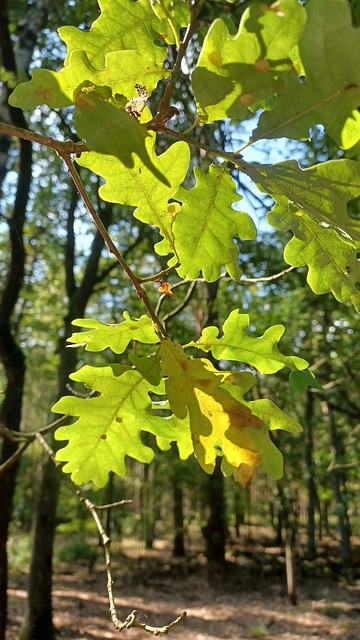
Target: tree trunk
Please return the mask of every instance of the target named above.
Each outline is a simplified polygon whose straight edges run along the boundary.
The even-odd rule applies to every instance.
[[[6,278],[0,302],[0,360],[4,368],[6,383],[5,391],[0,411],[0,423],[10,430],[20,431],[22,401],[25,375],[25,359],[13,332],[12,323],[13,312],[23,285],[26,253],[23,244],[23,232],[31,182],[32,158],[32,147],[30,142],[21,141],[18,165],[18,179],[15,200],[9,224],[9,235],[10,255]],[[1,478],[0,545],[0,640],[4,640],[7,620],[7,596],[8,574],[7,541],[16,479],[17,465],[15,464],[5,470]],[[2,65],[6,71],[16,72],[15,59],[9,30],[7,2],[2,2],[0,9],[0,44]],[[28,127],[23,114],[20,109],[8,108],[10,124],[24,128]],[[6,462],[17,448],[12,441],[3,440],[0,453],[0,465]],[[9,141],[2,138],[2,149],[6,155],[10,147]],[[6,174],[6,165],[1,161],[0,177],[2,181]],[[4,86],[2,90],[4,100],[10,93]]]
[[[209,514],[206,525],[203,530],[206,546],[206,556],[209,562],[220,564],[225,564],[225,559],[227,526],[225,497],[224,488],[224,478],[220,468],[220,464],[217,464],[213,474],[207,477],[207,499],[209,510]]]
[[[141,489],[141,503],[142,501],[141,509],[143,528],[143,537],[146,549],[152,549],[155,537],[154,489],[154,462],[150,465],[144,465],[143,482]]]
[[[346,502],[342,493],[342,489],[341,474],[339,470],[336,466],[339,460],[339,454],[341,449],[336,425],[335,414],[332,408],[327,405],[328,409],[330,433],[330,444],[333,457],[331,475],[333,491],[336,504],[336,512],[338,523],[338,527],[340,538],[340,550],[342,562],[345,569],[350,569],[352,556],[351,545],[351,537]]]
[[[185,531],[184,526],[183,497],[183,490],[180,482],[175,477],[173,480],[173,504],[174,526],[174,532],[173,555],[175,557],[185,557],[186,553],[185,554],[184,531]]]
[[[219,564],[225,564],[225,557],[227,530],[227,518],[224,487],[224,477],[221,471],[218,458],[215,469],[213,474],[207,477],[207,500],[209,512],[206,525],[203,530],[204,537],[206,542],[206,555],[209,562],[215,562]],[[216,298],[218,290],[219,282],[215,282],[207,283],[207,313],[208,315],[206,325],[218,325],[218,312],[216,306]],[[212,360],[211,356],[207,355],[208,359]]]
[[[32,551],[26,611],[20,634],[21,640],[53,640],[55,633],[53,622],[52,591],[52,559],[56,528],[56,509],[62,475],[60,471],[55,468],[51,459],[47,458],[42,468],[39,486],[38,503],[34,518]],[[75,370],[77,361],[76,350],[66,348],[66,339],[72,332],[72,320],[77,317],[83,317],[87,303],[93,291],[97,278],[98,265],[104,241],[99,233],[95,234],[90,253],[80,285],[76,284],[74,273],[75,257],[74,216],[78,199],[76,190],[72,186],[72,195],[69,207],[67,227],[67,237],[65,249],[65,277],[67,294],[69,301],[68,312],[64,322],[64,335],[60,341],[59,348],[60,361],[58,376],[58,398],[67,394],[68,375]],[[113,209],[106,205],[102,215],[105,226],[109,224]],[[54,440],[51,445],[56,448],[57,444]]]
[[[317,501],[316,483],[315,482],[313,455],[314,447],[313,434],[314,412],[314,394],[308,391],[306,404],[304,425],[305,439],[305,458],[307,478],[306,477],[307,485],[308,500],[307,513],[307,550],[310,558],[314,558],[316,554],[316,546],[315,533],[316,529],[315,522],[315,513]]]

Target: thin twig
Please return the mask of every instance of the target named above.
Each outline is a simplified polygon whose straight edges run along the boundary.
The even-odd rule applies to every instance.
[[[255,278],[241,277],[239,281],[241,283],[243,282],[248,283],[252,283],[271,282],[296,269],[296,267],[292,266],[290,266],[282,271],[271,276],[267,276]]]
[[[184,57],[191,38],[197,26],[197,17],[202,4],[200,3],[192,5],[191,10],[191,17],[182,42],[179,48],[175,63],[171,75],[170,79],[165,89],[164,94],[160,102],[157,114],[155,116],[151,122],[156,128],[157,124],[167,119],[166,116],[169,112],[171,98],[174,87],[181,71],[181,64]],[[151,127],[150,122],[148,124],[150,129]]]
[[[182,302],[176,307],[162,318],[162,322],[166,328],[166,326],[168,321],[177,315],[187,306],[191,299],[195,290],[197,283],[196,281],[192,281],[190,285]]]
[[[0,424],[0,431],[4,436],[13,441],[23,441],[31,443],[35,438],[38,433],[45,435],[49,432],[53,430],[69,417],[68,415],[63,415],[51,423],[34,431],[30,432],[20,432],[8,429],[4,424]],[[86,398],[91,396],[93,394],[87,394]]]
[[[270,282],[275,280],[287,274],[296,269],[296,267],[291,266],[277,273],[270,276],[266,276],[254,278],[246,277],[242,277],[237,281],[239,284],[246,283],[255,283]],[[201,277],[193,279],[185,279],[171,285],[171,289],[173,290],[178,287],[193,283],[204,283],[208,281],[204,278]],[[159,312],[162,302],[166,297],[166,293],[159,298],[159,299],[155,309],[155,313]],[[233,280],[227,273],[221,273],[218,278],[224,281]],[[166,315],[162,320],[163,323],[168,317]]]
[[[128,615],[124,621],[121,621],[117,612],[113,590],[113,581],[111,563],[111,554],[110,550],[111,540],[107,535],[96,512],[102,509],[108,509],[116,506],[130,503],[132,501],[124,500],[110,504],[98,506],[85,497],[72,480],[68,477],[69,481],[76,493],[80,501],[85,505],[92,517],[96,525],[104,550],[107,578],[107,586],[110,616],[115,628],[120,631],[134,627],[140,628],[156,636],[168,633],[170,629],[186,617],[186,611],[182,612],[179,616],[167,625],[160,627],[152,626],[142,622],[138,618],[138,611],[134,610]],[[51,447],[46,441],[40,432],[36,432],[35,439],[38,440],[44,450],[57,468],[62,466],[62,463],[56,459],[55,454]]]
[[[31,443],[31,441],[27,441],[29,442],[26,442],[20,446],[18,448],[5,462],[0,465],[0,475],[3,473],[18,460]]]
[[[111,540],[105,531],[97,513],[98,508],[90,500],[86,498],[78,491],[77,493],[80,500],[86,507],[93,518],[95,523],[104,549],[107,578],[107,586],[110,616],[115,628],[120,631],[134,627],[137,627],[156,636],[162,634],[167,634],[170,629],[181,621],[186,615],[185,611],[172,622],[162,627],[155,627],[142,622],[137,617],[138,611],[134,610],[128,615],[124,621],[121,621],[117,612],[113,590],[113,581],[111,563],[111,554],[110,550]],[[108,507],[112,505],[105,505]]]
[[[132,504],[132,500],[124,500],[126,499],[108,504],[102,505],[96,506],[98,505],[94,505],[96,510],[105,510],[129,504]]]
[[[167,275],[179,266],[180,264],[178,261],[176,264],[172,265],[172,266],[162,270],[156,274],[152,276],[142,278],[138,278],[138,279],[141,283],[154,282],[159,282]]]
[[[166,337],[166,332],[155,313],[149,301],[147,294],[140,281],[130,268],[117,248],[92,203],[89,197],[77,171],[71,159],[70,155],[62,155],[63,159],[68,169],[72,179],[82,199],[105,243],[109,250],[116,258],[121,266],[128,276],[134,286],[138,296],[142,301],[155,325],[161,337]]]

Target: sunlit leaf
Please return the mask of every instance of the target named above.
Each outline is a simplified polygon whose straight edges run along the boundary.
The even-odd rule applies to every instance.
[[[268,430],[274,428],[286,428],[290,430],[300,430],[300,426],[289,418],[271,403],[261,404],[261,401],[246,402],[242,396],[254,385],[254,376],[250,373],[219,372],[207,359],[194,359],[187,356],[178,344],[165,340],[160,348],[163,375],[167,376],[165,387],[171,409],[178,418],[185,419],[188,414],[195,455],[203,469],[210,474],[214,471],[217,455],[223,455],[240,482],[246,485],[256,472],[256,467],[261,463],[273,477],[280,478],[282,472],[281,453],[274,453],[274,446],[269,437]]]
[[[308,266],[307,282],[315,294],[323,294],[331,291],[339,302],[351,302],[356,310],[360,313],[360,263],[358,259],[359,250],[350,240],[348,241],[334,229],[317,224],[304,212],[301,216],[297,216],[297,208],[292,206],[287,199],[279,197],[275,206],[268,216],[269,223],[276,228],[283,231],[292,230],[294,236],[287,245],[284,252],[284,258],[287,263],[295,267]]]
[[[264,374],[275,373],[287,365],[291,370],[304,369],[308,366],[307,362],[298,356],[285,356],[279,351],[278,343],[285,330],[284,325],[276,325],[266,330],[262,337],[253,337],[246,331],[250,323],[249,315],[243,314],[238,310],[233,310],[225,322],[223,328],[223,336],[219,338],[219,328],[212,326],[204,328],[198,341],[189,343],[189,346],[194,346],[206,352],[210,350],[213,356],[217,359],[233,360],[250,364]]]
[[[84,139],[91,150],[101,154],[115,156],[125,167],[132,168],[135,164],[134,156],[138,156],[141,161],[154,176],[157,180],[169,186],[168,180],[154,164],[145,144],[145,140],[149,135],[145,128],[133,117],[124,110],[99,97],[94,91],[79,91],[76,100],[76,108],[74,116],[74,123],[80,138]]]
[[[182,209],[176,214],[173,226],[173,233],[176,251],[180,264],[177,270],[182,278],[196,278],[202,270],[205,280],[214,281],[219,277],[223,264],[231,277],[236,279],[242,274],[238,264],[239,248],[233,241],[234,236],[246,240],[254,239],[256,235],[256,228],[249,215],[243,212],[234,210],[231,206],[242,198],[235,191],[235,185],[226,169],[222,166],[210,166],[208,173],[204,173],[198,166],[194,168],[196,183],[193,189],[187,190],[181,187],[174,197],[182,203]]]
[[[126,475],[125,457],[129,456],[142,462],[150,462],[154,456],[153,450],[141,441],[140,431],[147,431],[163,439],[170,441],[176,439],[176,431],[170,419],[154,415],[152,402],[149,396],[149,391],[163,393],[163,387],[154,386],[138,371],[122,365],[113,365],[102,367],[94,367],[86,366],[70,376],[72,380],[84,383],[88,389],[95,391],[100,395],[86,399],[72,396],[62,397],[53,407],[53,412],[65,414],[79,418],[76,422],[59,428],[54,436],[59,440],[68,440],[68,444],[57,452],[57,460],[66,462],[63,471],[70,474],[75,483],[82,484],[92,481],[97,487],[105,486],[110,470],[121,476]],[[178,433],[183,444],[181,449],[185,458],[189,448],[189,436],[184,429]],[[149,365],[158,368],[158,362],[155,357]]]
[[[142,316],[137,320],[132,319],[127,311],[123,313],[125,320],[118,324],[105,324],[95,319],[76,319],[72,321],[73,325],[89,330],[87,331],[74,333],[67,341],[77,346],[84,346],[87,351],[99,352],[109,347],[114,353],[119,354],[123,353],[126,349],[130,341],[134,340],[148,344],[156,344],[159,340],[152,322],[148,316]]]
[[[300,218],[305,212],[319,223],[339,230],[346,237],[360,242],[360,219],[349,216],[347,206],[351,200],[360,196],[360,163],[347,159],[342,159],[318,164],[306,169],[301,169],[296,161],[287,161],[271,165],[247,165],[242,168],[258,185],[261,189],[275,197],[278,195],[287,197],[293,213],[297,209],[297,214]],[[268,217],[270,224],[272,219],[272,213]]]
[[[282,0],[272,7],[262,3],[253,2],[243,15],[239,27],[238,33],[234,36],[230,35],[224,21],[220,18],[214,21],[205,39],[196,68],[193,73],[192,82],[198,105],[198,118],[205,122],[229,117],[242,119],[247,117],[247,108],[276,92],[279,74],[291,67],[289,52],[297,43],[303,28],[306,13],[296,0]]]
[[[165,176],[170,186],[165,185],[143,161],[140,157],[134,157],[133,167],[127,168],[116,157],[109,155],[101,155],[94,153],[84,153],[78,161],[82,165],[102,176],[107,181],[98,191],[103,200],[137,207],[134,213],[135,217],[145,223],[158,227],[162,235],[166,238],[169,247],[174,248],[172,228],[173,218],[173,212],[177,210],[174,203],[169,205],[168,201],[174,196],[185,177],[190,157],[188,145],[183,142],[178,142],[169,147],[163,154],[157,156],[154,149],[155,137],[154,133],[149,133],[149,137],[145,141],[145,147],[153,165],[157,168],[158,172]]]
[[[136,95],[135,84],[140,84],[145,86],[149,94],[153,92],[159,80],[168,76],[171,71],[164,69],[162,63],[156,63],[136,50],[109,52],[106,57],[104,69],[99,70],[92,66],[85,52],[80,50],[75,50],[70,56],[68,65],[57,72],[41,69],[34,69],[31,80],[16,87],[9,100],[13,106],[20,106],[24,109],[32,109],[38,105],[45,104],[53,108],[67,107],[74,103],[76,90],[86,82],[92,85],[110,87],[112,96],[120,94],[130,98]]]
[[[101,12],[99,17],[92,25],[91,29],[85,30],[70,26],[62,27],[58,30],[60,36],[67,45],[67,56],[65,60],[65,66],[69,63],[70,56],[73,51],[79,49],[86,53],[90,62],[95,68],[102,69],[105,64],[105,57],[107,53],[122,50],[135,50],[159,63],[163,61],[165,48],[158,45],[155,41],[164,30],[165,20],[159,20],[152,10],[149,0],[137,0],[136,2],[127,0],[99,0],[99,5]]]
[[[284,75],[279,81],[277,92],[277,105],[273,110],[264,112],[253,134],[253,139],[286,137],[298,139],[305,139],[309,137],[309,128],[317,124],[323,124],[326,131],[340,147],[346,149],[352,147],[360,138],[360,114],[358,108],[360,104],[360,30],[352,26],[352,18],[348,0],[318,0],[307,3],[306,8],[308,16],[303,35],[299,43],[299,53],[306,76],[299,79],[296,70]]]

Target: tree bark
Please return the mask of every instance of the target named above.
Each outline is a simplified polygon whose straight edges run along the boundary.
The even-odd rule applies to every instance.
[[[203,531],[206,544],[206,555],[209,562],[214,562],[218,564],[225,564],[225,557],[227,530],[227,520],[225,496],[224,485],[224,477],[221,471],[219,463],[217,463],[213,474],[208,476],[207,481],[207,498],[209,513],[206,526]],[[207,313],[208,311],[207,325],[218,325],[218,313],[216,307],[216,298],[219,284],[218,280],[217,282],[207,283]]]
[[[56,528],[56,509],[62,475],[50,459],[46,459],[43,465],[40,480],[37,505],[34,518],[32,551],[26,611],[20,634],[21,640],[53,640],[55,633],[53,622],[52,591],[52,559]],[[65,279],[67,296],[69,300],[67,314],[64,320],[64,334],[59,344],[58,398],[67,394],[68,375],[75,370],[77,362],[77,354],[75,349],[67,349],[65,340],[72,332],[72,319],[84,316],[86,306],[96,284],[99,260],[104,243],[100,234],[96,231],[81,283],[77,286],[74,273],[75,259],[74,216],[78,198],[73,186],[67,221],[67,236],[65,250]],[[106,228],[109,224],[112,214],[112,206],[106,205],[102,213],[102,218]],[[56,449],[57,444],[54,440],[51,445]]]
[[[173,555],[175,557],[185,557],[186,553],[185,554],[184,531],[184,522],[183,499],[183,491],[181,482],[174,477],[173,480],[173,504],[174,526],[174,532]]]
[[[307,394],[304,425],[305,441],[305,460],[307,472],[307,491],[308,495],[307,518],[307,550],[310,558],[314,558],[316,554],[316,546],[315,531],[316,533],[315,519],[316,505],[318,501],[314,473],[314,465],[313,458],[314,446],[313,433],[314,411],[314,394],[308,391]]]
[[[330,444],[333,457],[331,475],[333,491],[336,505],[336,512],[338,524],[338,528],[340,537],[340,552],[343,565],[346,570],[350,569],[352,556],[351,543],[351,536],[346,502],[342,493],[341,472],[337,469],[336,464],[339,460],[339,454],[341,449],[337,429],[334,410],[328,406],[329,423],[330,433]]]
[[[206,544],[206,555],[208,562],[212,563],[221,564],[225,564],[226,537],[227,531],[226,512],[226,508],[224,488],[224,478],[218,463],[212,475],[209,475],[207,479],[207,499],[209,510],[209,514],[206,525],[203,531]]]
[[[15,199],[9,224],[9,235],[10,255],[5,284],[2,291],[0,303],[0,360],[4,368],[6,383],[5,391],[0,410],[0,423],[14,431],[20,431],[22,402],[25,376],[25,357],[17,341],[12,325],[13,313],[24,281],[25,263],[26,256],[23,244],[23,234],[32,176],[32,146],[30,142],[20,141],[19,145],[18,178]],[[1,480],[2,493],[0,515],[0,640],[5,638],[7,618],[7,596],[8,572],[7,541],[16,481],[17,464],[14,464],[3,473]],[[9,30],[8,3],[4,0],[0,7],[0,50],[1,64],[6,71],[16,73],[17,69],[12,41]],[[6,176],[8,152],[11,144],[9,138],[0,137],[0,188]],[[22,111],[6,106],[7,118],[13,125],[23,128],[28,128]],[[4,463],[16,450],[15,444],[5,439],[1,444],[0,464]],[[1,112],[4,113],[10,91],[3,85],[1,99]]]

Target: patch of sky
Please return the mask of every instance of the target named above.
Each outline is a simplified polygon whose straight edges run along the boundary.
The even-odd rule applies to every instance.
[[[306,165],[306,143],[285,138],[270,140],[258,140],[244,149],[242,153],[245,161],[249,163],[271,165],[290,159],[297,160],[301,167]],[[238,186],[238,193],[243,196],[242,200],[234,205],[234,209],[244,211],[250,214],[254,220],[258,230],[259,235],[266,233],[273,232],[273,228],[267,223],[266,214],[272,207],[273,199],[268,195],[260,191],[251,179],[234,167],[232,171],[232,176]],[[227,141],[225,147],[226,151],[233,152],[242,147],[248,142],[257,123],[258,115],[235,125],[231,120],[224,121],[225,135]],[[316,127],[316,138],[322,136],[322,127]]]

